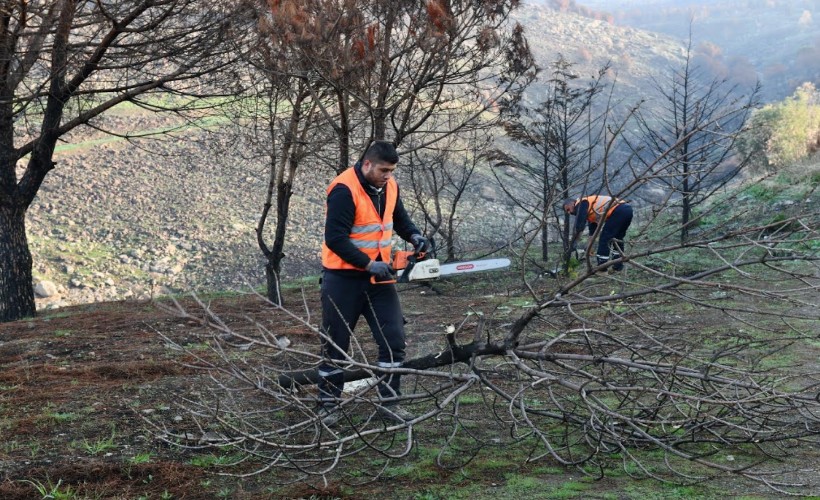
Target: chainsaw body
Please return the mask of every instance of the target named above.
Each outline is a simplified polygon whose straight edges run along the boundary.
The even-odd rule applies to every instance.
[[[428,258],[424,252],[416,253],[413,251],[397,251],[393,260],[393,267],[398,277],[397,282],[405,282],[438,278],[440,275],[440,264],[438,259],[432,258]]]

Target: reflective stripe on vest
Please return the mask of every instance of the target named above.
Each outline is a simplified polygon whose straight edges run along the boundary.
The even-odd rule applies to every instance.
[[[603,213],[604,208],[609,204],[613,197],[600,195],[594,195],[583,198],[580,198],[576,204],[576,206],[583,201],[588,201],[589,207],[587,214],[587,221],[591,223],[598,223],[599,218]],[[625,203],[623,200],[615,199],[603,219],[606,220],[619,205]]]
[[[372,260],[376,260],[380,255],[382,261],[389,263],[391,258],[393,227],[393,214],[397,201],[398,188],[394,179],[390,178],[385,188],[385,200],[384,219],[381,218],[371,199],[360,182],[355,170],[351,167],[340,174],[331,182],[327,189],[327,195],[338,184],[343,184],[350,190],[355,207],[354,219],[350,234],[350,242],[365,254]],[[322,248],[322,266],[328,269],[363,270],[350,264],[329,249],[323,241]]]

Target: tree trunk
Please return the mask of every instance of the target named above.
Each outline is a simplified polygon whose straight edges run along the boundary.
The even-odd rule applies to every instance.
[[[682,210],[681,219],[680,242],[682,244],[686,243],[688,238],[691,209],[691,199],[692,193],[690,193],[688,160],[684,157],[683,168],[682,191]]]
[[[499,356],[506,353],[507,347],[493,343],[473,342],[464,346],[452,344],[449,349],[402,362],[402,368],[416,370],[423,370],[451,365],[457,363],[469,363],[474,357],[495,355]],[[285,388],[291,388],[302,385],[314,385],[319,380],[318,369],[314,368],[305,370],[281,373],[277,379],[278,386]],[[344,369],[344,382],[349,382],[368,378],[375,374],[381,374],[375,369]]]
[[[542,215],[541,245],[541,249],[542,253],[541,259],[544,263],[549,261],[549,230],[548,219],[549,215],[546,209]]]
[[[0,207],[0,321],[6,322],[34,316],[36,311],[32,281],[32,258],[28,245],[25,227],[25,210],[18,207]]]
[[[289,216],[290,200],[293,194],[291,182],[280,182],[277,187],[277,222],[272,249],[270,253],[265,267],[267,283],[267,295],[268,299],[277,304],[283,305],[280,287],[281,285],[281,267],[282,261],[285,255],[284,250],[286,230]],[[290,166],[292,178],[297,168],[295,159],[291,159]]]
[[[265,267],[267,299],[276,304],[283,305],[282,301],[279,278],[281,269],[281,259],[272,253],[267,256]]]

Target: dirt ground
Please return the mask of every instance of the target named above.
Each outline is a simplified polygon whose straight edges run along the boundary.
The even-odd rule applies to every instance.
[[[159,417],[171,423],[185,420],[173,403],[176,398],[197,389],[202,372],[188,365],[197,363],[188,353],[173,348],[161,335],[185,346],[205,345],[214,333],[192,318],[182,318],[169,309],[170,301],[157,303],[129,301],[78,306],[46,312],[33,319],[0,325],[0,499],[26,499],[43,497],[51,491],[51,498],[286,498],[315,497],[381,498],[390,491],[393,498],[438,498],[422,494],[425,487],[448,481],[457,488],[479,485],[485,498],[499,485],[506,484],[509,495],[511,477],[525,478],[537,465],[508,462],[503,467],[483,469],[481,478],[456,478],[465,471],[430,468],[425,476],[400,475],[351,488],[342,481],[318,484],[271,487],[261,478],[239,478],[213,474],[213,463],[201,460],[208,452],[167,446],[147,424],[147,418]],[[440,285],[438,290],[410,286],[401,292],[408,332],[410,357],[442,349],[446,327],[465,318],[463,311],[491,312],[506,307],[527,308],[521,290],[501,280],[466,280]],[[257,322],[277,334],[307,347],[319,342],[302,322],[272,309],[256,295],[204,298],[205,303],[226,325],[242,331]],[[303,288],[286,291],[286,303],[304,317],[309,310],[312,323],[318,321],[318,286],[310,283]],[[564,497],[639,498],[644,490],[625,491],[623,484],[604,479]],[[182,299],[183,306],[195,317],[205,317],[204,310],[191,299]],[[564,484],[573,471],[559,468],[545,472]],[[668,490],[656,497],[678,497],[689,490]],[[775,496],[762,489],[749,490],[759,497]],[[729,488],[742,488],[744,483],[730,484]]]
[[[37,497],[38,488],[76,492],[78,498],[213,498],[220,490],[203,486],[225,481],[211,479],[204,468],[192,465],[186,452],[169,448],[154,437],[142,418],[155,412],[172,412],[170,391],[178,391],[201,374],[183,364],[192,361],[168,346],[159,333],[182,345],[198,344],[213,334],[196,321],[183,319],[167,309],[150,302],[125,301],[76,306],[43,313],[33,319],[0,325],[0,432],[3,436],[0,452],[0,499],[27,499]],[[212,311],[228,325],[249,326],[253,320],[269,326],[279,335],[309,344],[315,342],[303,326],[276,313],[259,297],[252,295],[206,300]],[[434,339],[417,336],[410,341],[411,353],[417,352],[423,342],[434,341],[440,327],[434,318],[446,317],[447,308],[464,306],[451,296],[444,300],[426,300],[435,293],[427,289],[413,289],[403,294],[407,318]],[[311,289],[290,291],[286,302],[318,312],[318,285]],[[181,302],[193,315],[204,316],[204,311],[190,299]],[[244,497],[235,487],[230,498]],[[251,497],[258,498],[261,492],[255,490]],[[149,452],[151,460],[140,460]]]

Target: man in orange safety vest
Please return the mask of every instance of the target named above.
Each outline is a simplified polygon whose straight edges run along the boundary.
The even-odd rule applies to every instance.
[[[613,197],[601,195],[594,195],[573,199],[568,199],[563,204],[563,208],[566,213],[576,217],[575,228],[572,241],[576,241],[588,224],[590,237],[596,232],[598,224],[604,224],[600,234],[596,257],[598,265],[603,265],[612,260],[620,259],[624,251],[624,239],[633,217],[632,207],[625,201]],[[613,271],[622,271],[624,262],[617,262],[611,266]]]
[[[391,255],[393,233],[414,245],[416,251],[429,251],[429,243],[412,222],[402,203],[398,185],[393,176],[399,157],[392,142],[375,141],[367,150],[361,162],[339,174],[327,188],[325,229],[322,250],[322,351],[324,360],[319,367],[319,415],[325,425],[333,425],[341,418],[344,409],[339,407],[344,383],[344,368],[350,359],[347,354],[352,334],[360,317],[364,316],[378,346],[378,367],[387,370],[401,367],[405,354],[404,321],[395,284],[379,282],[392,281]],[[401,394],[399,373],[387,371],[378,385],[378,411],[383,419],[404,424],[416,417],[398,405]]]

